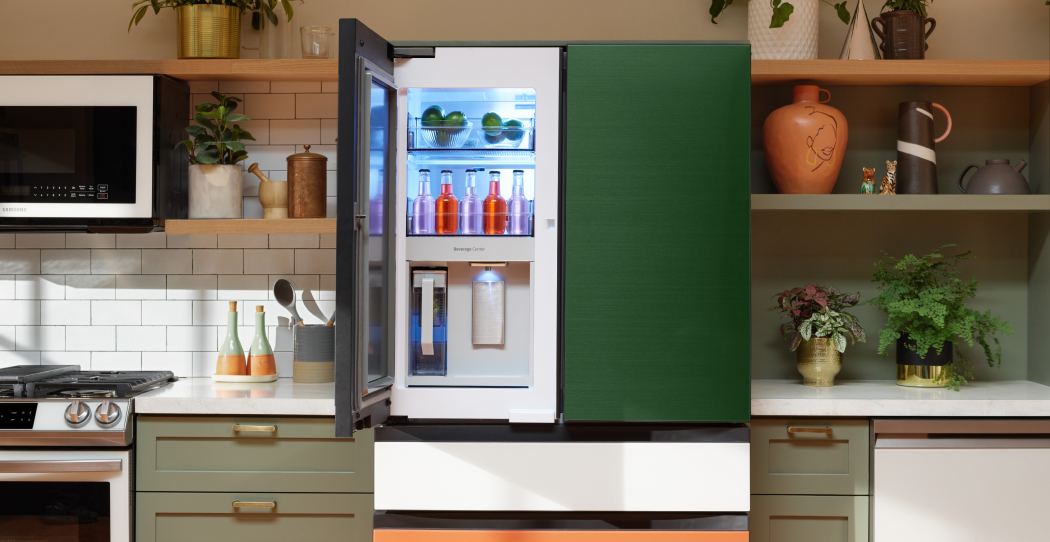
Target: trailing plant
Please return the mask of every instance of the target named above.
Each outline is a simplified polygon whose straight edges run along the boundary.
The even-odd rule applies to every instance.
[[[991,311],[980,313],[964,306],[967,299],[975,298],[979,281],[975,278],[965,281],[957,278],[959,262],[972,258],[971,252],[947,256],[941,254],[941,250],[955,245],[946,245],[920,257],[909,254],[899,259],[888,254],[876,263],[872,282],[879,283],[880,294],[865,303],[875,305],[888,315],[887,327],[880,331],[879,353],[885,355],[890,347],[905,333],[914,342],[914,346],[904,344],[924,358],[931,348],[939,355],[946,342],[973,346],[975,342],[981,346],[990,367],[1001,366],[1001,346],[996,333],[1009,334],[1013,332],[1010,324],[991,315]],[[973,378],[971,361],[958,349],[954,349],[955,356],[944,385],[955,390]]]
[[[803,288],[794,288],[775,295],[777,299],[776,305],[768,308],[769,311],[780,311],[784,313],[783,318],[789,318],[790,322],[783,324],[780,329],[783,336],[791,341],[790,350],[795,351],[803,340],[814,338],[829,338],[841,354],[846,350],[846,338],[849,337],[854,345],[857,341],[866,342],[865,334],[856,317],[846,312],[845,309],[855,306],[860,302],[860,294],[844,293],[833,287],[810,284]]]
[[[773,11],[769,28],[781,28],[789,19],[794,10],[794,6],[790,3],[782,0],[768,0]],[[717,24],[716,18],[730,5],[733,3],[733,0],[712,0],[709,11],[712,23]],[[834,7],[839,18],[844,24],[849,24],[851,16],[846,6],[848,0],[844,0],[839,3],[832,3],[827,0],[819,0],[830,6]],[[929,1],[927,0],[911,0],[914,1]],[[766,1],[764,0],[750,0],[753,1]]]
[[[248,154],[244,149],[243,140],[255,141],[254,137],[235,123],[251,120],[246,115],[233,113],[241,100],[234,97],[228,97],[216,92],[211,92],[219,103],[204,103],[197,105],[194,120],[197,124],[187,127],[186,131],[192,139],[183,140],[175,147],[182,146],[187,150],[191,164],[210,164],[233,165],[247,158]]]
[[[278,6],[283,9],[289,23],[293,17],[294,11],[290,0],[137,0],[132,5],[133,14],[128,29],[129,33],[133,25],[137,25],[151,7],[156,15],[163,9],[168,8],[174,9],[180,6],[208,4],[233,6],[239,8],[241,14],[247,11],[252,11],[252,27],[257,30],[263,28],[267,20],[276,26],[279,20],[276,14]],[[303,0],[298,1],[302,4]]]
[[[884,12],[888,10],[892,11],[903,10],[909,10],[921,14],[923,17],[927,17],[927,7],[933,0],[886,0],[881,11]]]

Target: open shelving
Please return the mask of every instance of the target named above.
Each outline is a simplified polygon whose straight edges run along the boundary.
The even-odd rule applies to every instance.
[[[881,196],[877,195],[844,194],[811,195],[807,194],[751,194],[751,207],[753,211],[982,211],[1027,212],[1050,211],[1050,194],[1016,195],[973,195],[957,194]]]
[[[336,233],[336,219],[332,218],[318,219],[205,219],[183,220],[168,220],[164,222],[165,233],[170,234],[271,234],[294,233]]]

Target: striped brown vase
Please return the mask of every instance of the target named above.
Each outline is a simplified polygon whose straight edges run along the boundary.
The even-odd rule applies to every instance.
[[[926,40],[936,27],[936,21],[931,18],[925,18],[919,13],[908,10],[895,10],[882,14],[871,21],[871,27],[883,42],[879,46],[883,59],[924,59],[928,46]],[[929,30],[925,30],[926,24],[930,25]]]
[[[896,194],[938,194],[938,189],[935,144],[941,142],[949,135],[952,125],[950,114],[942,105],[931,102],[914,101],[900,103],[899,110],[897,149],[897,179]],[[939,109],[948,119],[946,131],[940,137],[934,138],[934,109]]]

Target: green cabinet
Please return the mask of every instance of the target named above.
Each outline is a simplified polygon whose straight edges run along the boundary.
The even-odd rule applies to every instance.
[[[137,421],[136,490],[141,491],[224,492],[235,491],[261,492],[342,493],[371,493],[373,489],[373,431],[357,431],[354,439],[335,439],[334,418],[249,417],[139,416]]]
[[[750,542],[868,542],[868,496],[809,496],[787,495],[752,496],[749,517]]]
[[[748,45],[573,45],[568,47],[563,242],[564,287],[564,412],[566,420],[641,421],[712,421],[745,422],[749,419],[750,385],[749,149],[750,119],[750,50]]]
[[[137,542],[284,542],[299,540],[314,542],[370,542],[372,533],[373,495],[367,494],[197,493],[137,493],[135,534]]]
[[[869,495],[869,423],[867,419],[802,419],[767,418],[751,420],[751,494],[820,495]]]

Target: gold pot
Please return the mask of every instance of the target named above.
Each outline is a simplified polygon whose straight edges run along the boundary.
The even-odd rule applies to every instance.
[[[802,374],[805,386],[826,387],[834,385],[834,377],[841,371],[841,355],[829,338],[812,338],[802,342],[796,350],[796,359],[798,371]]]
[[[196,4],[176,6],[177,20],[177,46],[179,59],[209,58],[218,59],[239,59],[240,41],[240,9],[235,6],[216,4]]]

